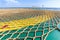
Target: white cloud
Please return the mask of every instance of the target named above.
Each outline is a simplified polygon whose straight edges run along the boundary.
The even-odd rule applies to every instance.
[[[16,0],[4,0],[8,3],[20,3]]]
[[[5,0],[6,4],[5,2],[6,7],[14,7],[22,5],[21,4],[19,1],[15,0]]]

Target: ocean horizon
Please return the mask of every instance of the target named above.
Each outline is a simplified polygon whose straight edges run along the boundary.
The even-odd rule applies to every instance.
[[[54,8],[42,7],[0,7],[0,9],[22,9],[20,8],[25,9],[31,9],[42,10],[60,10],[60,8]]]

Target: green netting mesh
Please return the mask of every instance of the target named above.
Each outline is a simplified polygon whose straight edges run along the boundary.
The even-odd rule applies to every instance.
[[[21,29],[8,31],[2,32],[0,32],[0,40],[7,40],[7,39],[11,40],[15,39],[13,40],[42,40],[46,39],[47,34],[48,34],[52,29],[53,31],[56,26],[58,21],[59,23],[59,19],[55,18],[52,18],[52,19],[42,23],[39,23],[33,26],[31,25],[27,27]]]

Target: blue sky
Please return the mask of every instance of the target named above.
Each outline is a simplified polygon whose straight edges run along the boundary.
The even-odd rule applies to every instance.
[[[60,0],[0,0],[0,7],[30,7],[34,6],[37,7],[42,7],[43,4],[44,6],[45,7],[59,7],[60,9]]]

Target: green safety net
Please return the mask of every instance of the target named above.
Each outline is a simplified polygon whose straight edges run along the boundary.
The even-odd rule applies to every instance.
[[[39,23],[33,26],[33,25],[28,26],[20,29],[12,30],[1,32],[0,33],[0,40],[46,40],[46,38],[49,33],[49,32],[53,31],[56,27],[58,22],[59,22],[59,17],[55,17],[45,22]]]

